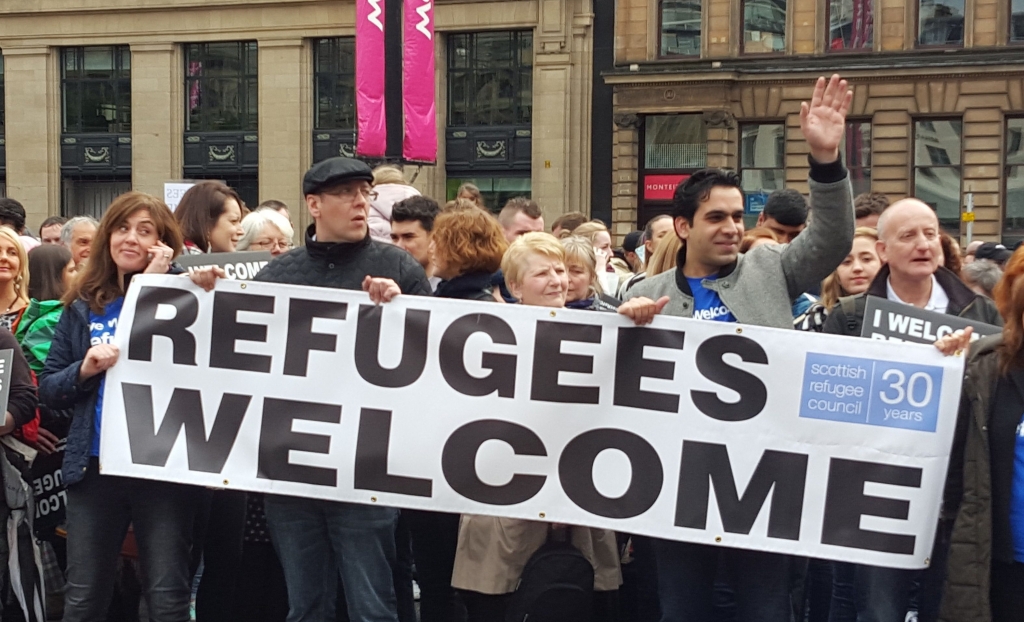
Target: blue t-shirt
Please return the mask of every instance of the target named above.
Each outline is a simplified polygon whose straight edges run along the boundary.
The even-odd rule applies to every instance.
[[[91,333],[90,346],[113,343],[118,321],[124,299],[123,297],[110,303],[106,308],[103,314],[90,313],[90,329]],[[94,428],[90,456],[99,457],[101,420],[105,380],[105,376],[100,381],[94,419]]]
[[[1012,536],[1015,561],[1024,563],[1024,417],[1016,429],[1015,455],[1010,508],[1010,527]]]
[[[717,275],[700,278],[694,278],[686,277],[693,295],[695,307],[693,318],[698,319],[726,322],[737,322],[736,318],[722,301],[717,291],[705,288],[702,282],[706,280],[712,281],[717,279]]]

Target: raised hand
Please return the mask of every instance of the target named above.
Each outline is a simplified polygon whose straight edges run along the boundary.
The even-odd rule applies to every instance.
[[[852,101],[853,93],[848,87],[847,81],[840,78],[838,74],[834,74],[828,82],[822,77],[817,80],[811,102],[802,102],[800,112],[801,130],[810,148],[812,157],[819,163],[830,163],[839,159],[839,147],[845,133],[846,117]]]

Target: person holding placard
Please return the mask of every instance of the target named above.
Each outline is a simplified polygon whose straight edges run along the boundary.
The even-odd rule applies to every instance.
[[[810,102],[801,104],[800,125],[810,151],[810,202],[816,212],[810,224],[791,244],[758,246],[743,256],[739,251],[744,231],[744,193],[737,174],[715,169],[699,170],[677,188],[673,201],[674,232],[682,242],[676,269],[646,279],[629,290],[626,297],[670,298],[664,313],[683,317],[793,329],[792,301],[813,288],[841,262],[851,248],[854,231],[853,199],[849,176],[841,160],[839,148],[845,132],[846,117],[853,95],[846,82],[836,75],[829,80],[818,79]],[[735,598],[738,619],[748,622],[785,622],[793,617],[791,576],[801,574],[801,561],[784,555],[656,539],[654,545],[657,562],[662,622],[703,621],[714,618],[716,576],[726,576]]]
[[[112,342],[126,290],[136,273],[164,274],[181,272],[172,265],[173,258],[182,251],[182,235],[169,209],[160,199],[140,192],[129,192],[118,197],[108,208],[93,241],[91,259],[64,296],[65,311],[60,318],[40,379],[40,400],[52,410],[73,410],[62,472],[68,491],[68,573],[63,621],[68,622],[93,622],[105,619],[114,586],[116,562],[130,522],[133,526],[139,549],[149,619],[153,622],[180,622],[188,619],[190,594],[189,560],[192,542],[192,525],[201,494],[199,488],[183,485],[99,474],[100,437],[105,372],[118,362],[119,352]]]
[[[957,510],[951,540],[940,619],[946,622],[1018,622],[1024,614],[1024,415],[1024,251],[1018,250],[1008,262],[1005,277],[994,289],[996,303],[1006,321],[1002,334],[987,337],[975,344],[967,366],[958,421],[958,429],[950,462],[946,503]]]

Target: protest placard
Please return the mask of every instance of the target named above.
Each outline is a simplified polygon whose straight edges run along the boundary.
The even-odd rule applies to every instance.
[[[932,347],[664,317],[642,328],[615,314],[401,296],[375,307],[363,292],[220,280],[214,292],[203,292],[181,276],[141,275],[129,290],[115,338],[122,359],[106,374],[101,439],[101,469],[103,473],[269,493],[458,513],[485,514],[599,527],[663,538],[903,568],[922,568],[930,556],[957,414],[963,363],[961,357],[943,357]]]
[[[929,344],[933,343],[942,337],[958,330],[973,326],[972,342],[984,336],[1001,332],[1002,328],[981,322],[963,319],[956,316],[927,311],[911,305],[899,303],[875,296],[867,296],[861,335],[872,339]]]
[[[190,272],[209,266],[218,266],[223,268],[228,278],[234,280],[251,280],[264,267],[272,260],[272,254],[268,251],[244,251],[231,253],[213,253],[191,254],[182,255],[175,259],[176,263]]]
[[[178,182],[164,182],[164,203],[174,212],[180,202],[182,197],[189,189],[195,185],[195,182],[187,181],[182,181]]]

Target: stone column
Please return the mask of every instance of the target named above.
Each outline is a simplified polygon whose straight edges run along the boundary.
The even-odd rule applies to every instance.
[[[59,162],[60,118],[58,67],[54,52],[48,47],[8,47],[4,48],[6,107],[6,125],[5,129],[7,172],[7,196],[20,201],[26,209],[28,226],[35,229],[47,216],[60,214],[60,166]]]
[[[309,223],[301,188],[302,177],[311,164],[312,152],[312,116],[311,55],[301,38],[289,39],[259,40],[259,187],[261,200],[274,199],[283,201],[289,205],[293,222],[303,227]],[[301,229],[296,233],[301,238]]]
[[[182,58],[177,45],[167,42],[160,43],[133,44],[131,48],[132,62],[132,179],[133,189],[163,197],[163,183],[182,178],[183,153],[182,136],[184,123],[183,76]]]
[[[612,222],[613,245],[621,244],[624,236],[636,228],[638,213],[638,170],[639,162],[638,153],[639,130],[641,119],[637,114],[615,114],[614,119],[615,126],[613,136],[613,201]]]

